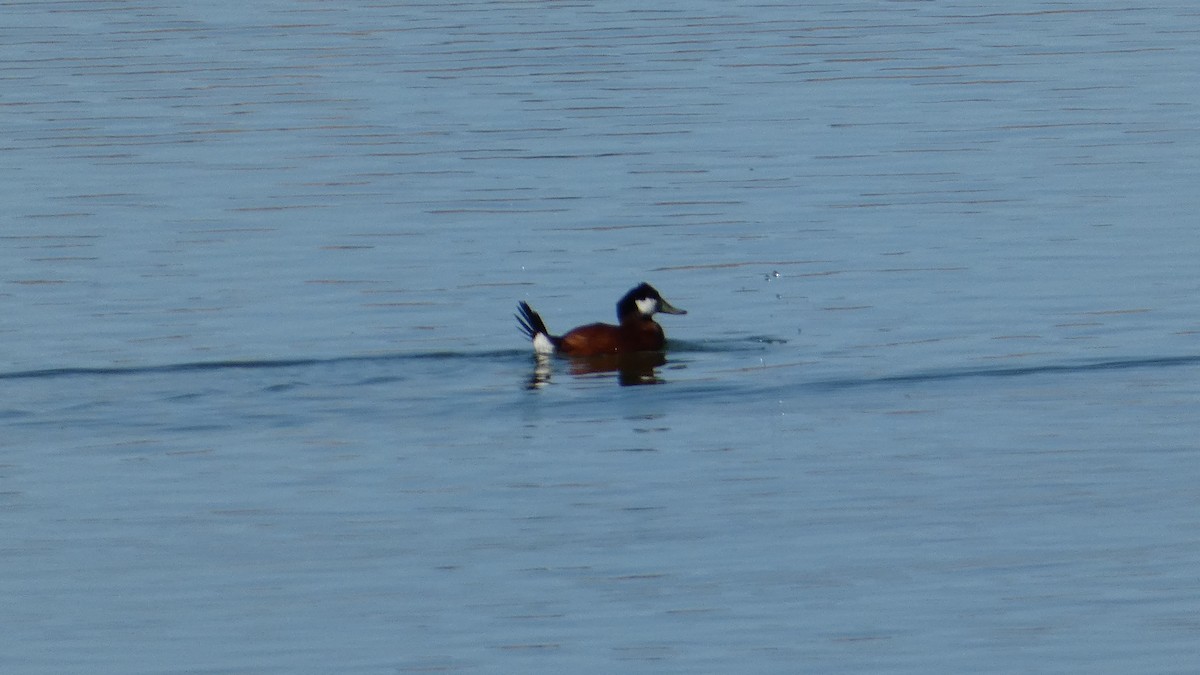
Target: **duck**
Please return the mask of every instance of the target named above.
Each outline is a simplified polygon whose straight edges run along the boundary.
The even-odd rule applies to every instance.
[[[519,302],[516,317],[521,331],[532,341],[534,352],[539,355],[592,356],[663,351],[666,342],[664,330],[652,317],[657,313],[684,315],[688,312],[672,305],[650,284],[642,282],[623,296],[616,304],[618,324],[594,323],[577,327],[559,336],[552,335],[540,315],[526,302]]]

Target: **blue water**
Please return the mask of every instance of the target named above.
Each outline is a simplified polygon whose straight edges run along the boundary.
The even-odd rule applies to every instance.
[[[0,5],[0,553],[0,670],[7,673],[1193,672],[1200,635],[1200,426],[1194,420],[1200,397],[1200,234],[1200,91],[1190,85],[1200,53],[1200,13],[1191,4],[928,2],[773,3],[157,3],[70,1]],[[689,315],[662,317],[671,349],[643,387],[559,359],[540,367],[511,317],[517,300],[529,301],[556,331],[611,317],[615,300],[644,279]]]

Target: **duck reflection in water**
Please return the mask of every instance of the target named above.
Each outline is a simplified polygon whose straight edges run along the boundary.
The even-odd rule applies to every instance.
[[[633,353],[616,353],[588,356],[567,356],[568,368],[567,372],[576,377],[602,376],[613,373],[617,373],[619,385],[626,386],[660,384],[664,382],[658,375],[656,369],[668,363],[665,354],[661,352],[637,352]],[[550,382],[552,373],[551,357],[538,353],[533,374],[528,383],[529,388],[540,388]]]
[[[643,282],[620,299],[617,304],[618,325],[595,323],[578,327],[560,336],[551,335],[540,315],[526,302],[519,303],[516,318],[522,331],[532,342],[538,360],[531,386],[541,386],[549,380],[550,366],[548,357],[554,353],[570,358],[570,372],[574,375],[589,375],[616,372],[622,385],[660,383],[654,369],[665,364],[665,332],[653,318],[656,313],[683,315],[686,311],[675,307],[665,300],[655,288]]]

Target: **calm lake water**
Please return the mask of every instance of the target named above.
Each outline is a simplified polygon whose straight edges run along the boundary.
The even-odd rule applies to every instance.
[[[638,3],[634,2],[0,2],[0,524],[0,670],[6,673],[667,673],[1194,672],[1200,637],[1200,232],[1199,10],[1193,3],[1037,2]],[[556,331],[613,316],[613,302],[642,279],[690,314],[663,318],[671,349],[643,387],[560,360],[539,367],[511,314],[526,299]]]

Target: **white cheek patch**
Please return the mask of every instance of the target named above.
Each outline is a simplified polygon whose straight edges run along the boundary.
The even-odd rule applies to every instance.
[[[635,303],[640,313],[644,316],[652,316],[658,309],[659,305],[657,300],[652,298],[637,299]]]

